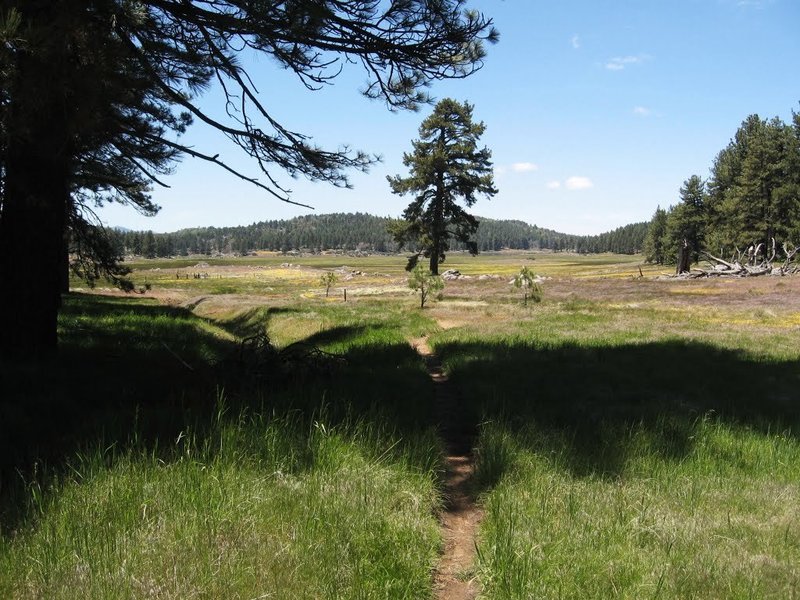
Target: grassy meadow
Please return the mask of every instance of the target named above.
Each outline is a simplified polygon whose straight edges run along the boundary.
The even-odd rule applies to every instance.
[[[422,309],[405,283],[403,256],[262,256],[219,259],[199,258],[132,262],[138,293],[127,295],[108,289],[87,290],[75,280],[60,317],[61,356],[50,365],[0,364],[0,598],[432,598],[432,577],[442,545],[436,515],[443,503],[443,444],[436,434],[433,385],[410,342],[423,336],[440,357],[467,415],[478,424],[476,493],[486,513],[478,534],[475,571],[485,598],[792,598],[800,595],[800,278],[671,281],[633,256],[502,253],[471,256],[454,253],[444,265],[467,276],[447,283],[441,299]],[[525,307],[510,281],[523,265],[544,276],[544,301]],[[319,277],[335,269],[339,279],[327,298]]]

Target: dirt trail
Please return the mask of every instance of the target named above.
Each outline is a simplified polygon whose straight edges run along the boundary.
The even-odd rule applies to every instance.
[[[427,344],[425,337],[412,341],[412,345],[424,359],[432,380],[436,385],[436,414],[439,430],[447,449],[445,490],[445,507],[440,517],[444,542],[444,552],[434,576],[434,582],[436,598],[442,600],[473,599],[478,595],[479,587],[473,573],[475,554],[475,539],[478,526],[483,514],[472,497],[471,482],[475,467],[472,452],[472,446],[476,433],[476,424],[467,421],[459,407],[457,396],[442,369],[440,361]]]

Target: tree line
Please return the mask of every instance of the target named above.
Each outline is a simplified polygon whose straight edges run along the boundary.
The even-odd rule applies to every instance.
[[[800,113],[792,111],[792,122],[786,123],[777,117],[767,120],[753,114],[745,119],[727,146],[717,154],[706,180],[694,174],[684,182],[679,191],[679,203],[666,209],[658,207],[649,225],[644,242],[644,253],[647,261],[659,264],[675,264],[677,273],[685,272],[706,253],[726,259],[735,258],[747,249],[758,245],[794,248],[800,241]]]
[[[286,220],[270,220],[245,226],[189,228],[169,233],[109,229],[109,236],[118,255],[134,255],[150,258],[195,255],[240,254],[261,250],[276,251],[360,251],[372,253],[396,252],[400,249],[389,230],[395,219],[360,213],[336,213],[332,214],[301,216]],[[630,224],[599,235],[581,236],[563,233],[529,224],[519,220],[501,220],[478,218],[479,224],[474,238],[479,251],[520,250],[545,250],[590,253],[611,252],[625,254],[640,253],[648,226],[647,222]],[[453,249],[467,250],[464,244],[453,242]]]

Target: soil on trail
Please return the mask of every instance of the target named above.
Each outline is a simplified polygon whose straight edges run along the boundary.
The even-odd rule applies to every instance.
[[[478,595],[479,587],[474,575],[475,545],[476,532],[483,513],[474,501],[471,483],[474,471],[474,462],[472,447],[477,431],[477,424],[467,421],[459,405],[457,395],[450,384],[438,358],[432,352],[425,337],[411,342],[413,346],[423,358],[432,379],[436,386],[436,414],[439,431],[447,447],[445,487],[445,505],[440,517],[444,542],[444,550],[434,576],[435,597],[441,600],[472,599]]]

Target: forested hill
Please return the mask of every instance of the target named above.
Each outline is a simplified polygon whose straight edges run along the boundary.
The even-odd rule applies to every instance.
[[[196,254],[241,253],[257,250],[274,250],[278,251],[305,250],[311,251],[334,250],[377,252],[394,252],[398,248],[387,231],[387,226],[393,219],[358,213],[337,213],[321,215],[308,215],[286,220],[273,220],[235,227],[211,227],[184,229],[173,233],[155,234],[151,232],[114,230],[112,234],[117,247],[121,252],[150,257]],[[642,223],[627,225],[606,233],[590,236],[581,236],[561,233],[516,220],[499,220],[480,218],[480,226],[477,233],[478,248],[482,251],[509,249],[548,249],[556,251],[574,251],[584,253],[612,252],[633,254],[641,250],[648,224]]]

